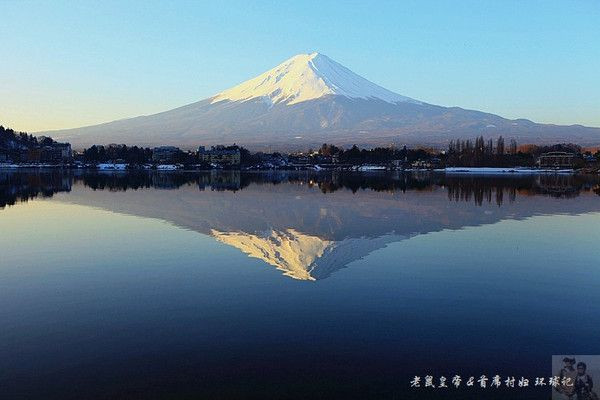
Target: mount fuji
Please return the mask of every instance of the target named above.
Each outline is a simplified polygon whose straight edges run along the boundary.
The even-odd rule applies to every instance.
[[[510,120],[493,114],[453,107],[444,107],[425,103],[393,92],[375,84],[356,74],[323,54],[313,53],[296,55],[270,70],[256,77],[201,101],[157,114],[115,121],[93,126],[64,130],[45,132],[58,140],[71,142],[74,146],[88,146],[94,144],[121,143],[147,146],[169,144],[192,148],[198,145],[225,144],[236,143],[254,149],[268,149],[278,150],[303,149],[325,143],[368,146],[396,144],[440,145],[457,138],[470,138],[480,135],[491,138],[501,135],[516,139],[521,143],[547,143],[566,141],[587,145],[600,144],[600,128],[591,128],[578,125],[564,126],[540,124],[524,119]]]

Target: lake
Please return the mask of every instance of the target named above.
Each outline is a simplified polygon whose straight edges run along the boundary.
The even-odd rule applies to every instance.
[[[477,398],[549,398],[549,389],[410,388],[413,377],[494,376],[550,376],[552,354],[600,354],[600,178],[566,175],[494,176],[382,173],[371,174],[290,172],[100,173],[52,170],[0,172],[0,398],[36,399],[192,398],[196,399]]]

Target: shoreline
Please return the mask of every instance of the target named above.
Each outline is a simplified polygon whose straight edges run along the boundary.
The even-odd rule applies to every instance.
[[[432,172],[453,175],[504,175],[508,174],[523,175],[548,174],[572,174],[585,173],[578,170],[565,168],[563,169],[541,169],[522,167],[452,167],[428,169],[411,168],[403,169],[388,169],[381,166],[377,168],[371,168],[372,166],[358,166],[357,167],[346,170],[350,172],[367,173],[378,172]],[[196,169],[178,168],[173,165],[159,165],[153,168],[130,168],[124,164],[99,164],[98,166],[80,167],[72,165],[58,164],[16,164],[0,163],[0,170],[37,169],[91,170],[105,172],[149,171],[176,171],[223,170],[219,168],[211,169]],[[307,165],[305,169],[319,171],[327,171],[336,170],[333,168],[313,168]],[[268,168],[263,169],[254,169],[254,171],[271,171],[274,169]],[[299,170],[297,169],[288,169],[276,168],[276,170]],[[234,170],[247,171],[242,168],[238,169],[234,167]]]
[[[443,169],[437,169],[433,171],[442,172],[448,174],[575,174],[578,172],[573,169],[536,169],[532,168],[508,167],[450,167]]]

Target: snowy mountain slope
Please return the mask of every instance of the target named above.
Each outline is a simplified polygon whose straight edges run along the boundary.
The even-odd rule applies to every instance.
[[[331,95],[338,95],[350,98],[377,99],[392,103],[402,102],[421,103],[410,98],[396,94],[369,81],[358,75],[326,56],[318,53],[298,54],[272,69],[252,79],[216,95],[210,103],[214,103],[225,100],[232,101],[247,101],[253,99],[261,98],[268,103],[283,103],[290,105]]]
[[[453,107],[443,107],[425,103],[397,94],[370,82],[322,54],[314,53],[297,55],[261,75],[207,99],[165,112],[81,128],[44,132],[58,140],[71,142],[76,148],[94,144],[121,143],[149,146],[167,144],[190,148],[205,145],[237,143],[253,149],[303,149],[326,142],[341,145],[357,145],[422,144],[429,145],[444,144],[455,138],[470,138],[480,135],[491,138],[503,135],[508,138],[515,138],[521,143],[545,143],[568,141],[586,145],[600,145],[600,128],[589,128],[578,125],[564,126],[537,124],[525,119],[509,120],[493,114]]]

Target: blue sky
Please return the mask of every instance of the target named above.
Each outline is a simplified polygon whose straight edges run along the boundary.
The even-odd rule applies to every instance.
[[[295,54],[320,51],[368,79],[398,93],[435,104],[478,109],[511,118],[525,117],[538,122],[600,126],[600,0],[542,1],[457,1],[398,1],[382,2],[322,1],[116,2],[0,1],[0,55],[0,124],[31,131],[83,126],[165,110],[200,100],[269,69]]]

